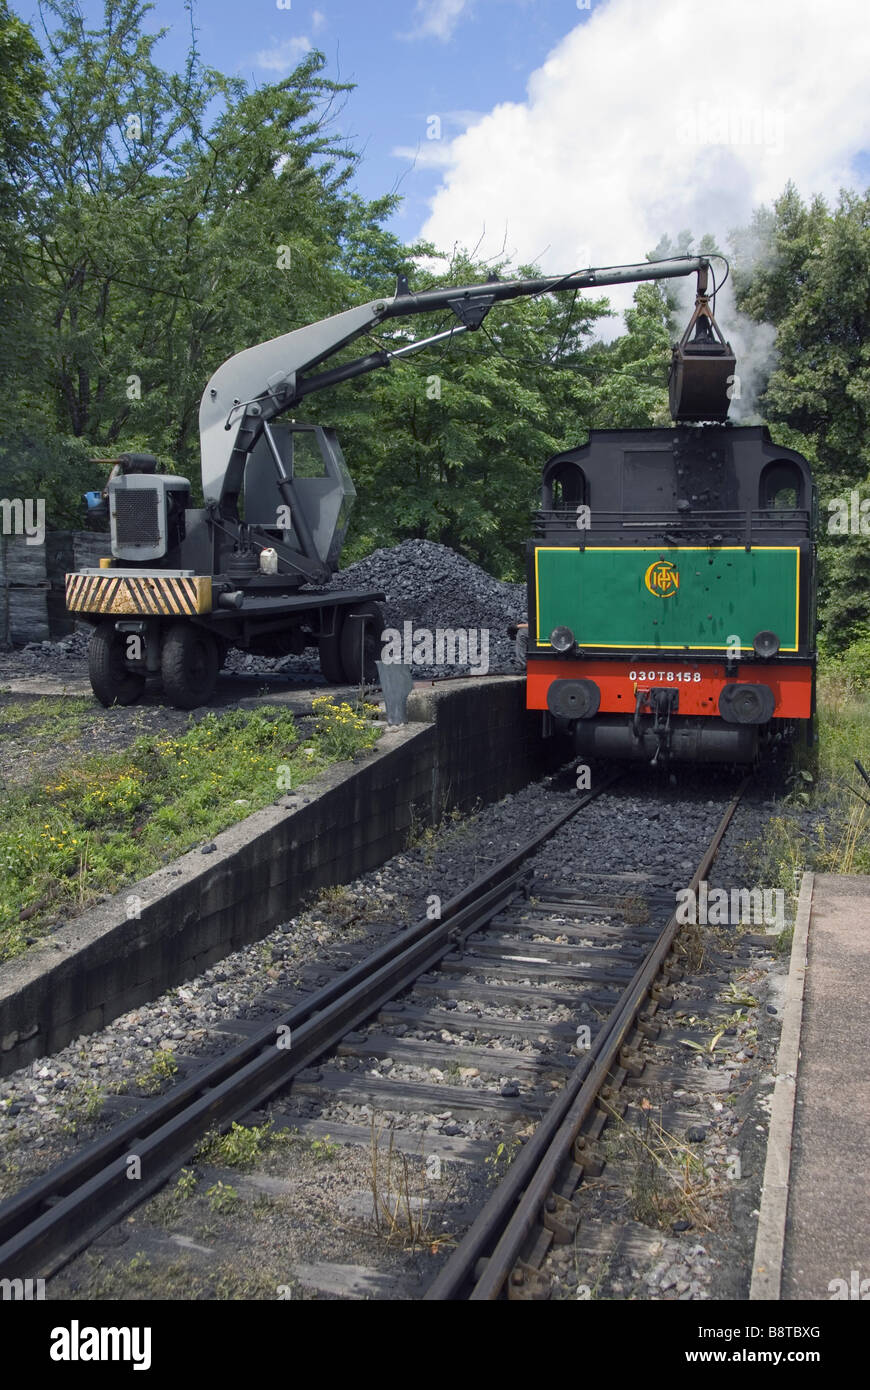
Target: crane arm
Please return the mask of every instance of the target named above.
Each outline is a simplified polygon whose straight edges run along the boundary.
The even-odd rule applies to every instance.
[[[709,259],[686,256],[659,262],[581,270],[568,275],[501,281],[494,277],[485,283],[411,293],[402,277],[395,296],[369,302],[243,350],[223,363],[212,376],[203,394],[199,414],[203,490],[206,503],[218,503],[239,492],[247,458],[266,422],[291,408],[306,395],[389,364],[390,360],[434,340],[405,345],[394,352],[382,351],[312,376],[304,375],[386,320],[451,309],[459,321],[459,331],[476,331],[494,303],[527,296],[678,277],[698,273],[698,296],[706,296]]]

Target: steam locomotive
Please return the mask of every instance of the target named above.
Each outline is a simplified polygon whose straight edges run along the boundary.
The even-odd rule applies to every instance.
[[[552,457],[544,467],[541,502],[528,552],[527,708],[542,711],[549,729],[569,732],[580,756],[661,761],[752,763],[772,740],[813,728],[816,671],[815,630],[816,584],[814,544],[817,501],[809,464],[798,452],[775,445],[766,427],[679,423],[667,429],[594,430],[585,444]]]

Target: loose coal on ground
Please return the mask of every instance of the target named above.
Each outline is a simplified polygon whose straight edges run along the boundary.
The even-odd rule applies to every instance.
[[[405,624],[411,623],[408,656],[418,678],[467,674],[473,670],[482,672],[481,634],[485,634],[486,667],[490,673],[513,673],[520,669],[515,656],[513,640],[507,636],[508,624],[525,619],[526,593],[525,584],[500,581],[448,547],[428,540],[410,539],[394,547],[380,549],[335,576],[335,585],[343,589],[382,590],[388,598],[384,606],[387,627],[399,632],[405,646]],[[437,665],[413,659],[413,632],[423,628],[435,638],[439,630],[465,633],[477,662]]]
[[[521,668],[506,630],[510,623],[525,619],[526,585],[501,581],[446,546],[426,540],[409,539],[394,547],[382,548],[336,574],[331,585],[337,589],[383,592],[386,626],[396,631],[405,643],[405,623],[411,623],[408,655],[415,679],[481,674],[516,674]],[[37,642],[0,652],[0,682],[4,676],[52,675],[71,676],[86,675],[88,631],[81,629],[57,642]],[[302,677],[319,675],[318,654],[313,648],[302,655],[268,659],[232,649],[224,666],[227,671],[255,673],[277,672]],[[414,631],[426,630],[434,647],[440,632],[458,634],[453,641],[446,638],[443,662],[414,660]],[[467,660],[461,661],[464,639]],[[418,643],[417,656],[427,655]]]

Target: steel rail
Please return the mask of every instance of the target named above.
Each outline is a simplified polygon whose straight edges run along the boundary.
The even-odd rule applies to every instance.
[[[493,918],[524,884],[524,862],[577,813],[619,779],[616,774],[546,825],[540,832],[446,903],[438,920],[421,919],[283,1015],[275,1017],[258,1032],[175,1087],[145,1112],[132,1117],[0,1205],[0,1275],[15,1277],[48,1277],[165,1182],[210,1127],[223,1129],[291,1081],[352,1029],[453,950],[457,942]],[[139,1158],[140,1179],[131,1181],[129,1159]]]
[[[645,960],[638,969],[587,1055],[581,1061],[526,1145],[508,1169],[507,1174],[423,1297],[427,1302],[465,1298],[471,1301],[498,1299],[518,1259],[580,1131],[662,965],[672,946],[680,925],[674,911]],[[709,870],[724,835],[752,777],[746,777],[727,808],[689,886],[694,893]],[[475,1272],[480,1261],[485,1262],[479,1276]]]

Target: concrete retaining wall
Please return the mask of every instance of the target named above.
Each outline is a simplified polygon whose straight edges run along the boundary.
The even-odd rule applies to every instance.
[[[537,733],[539,718],[524,710],[524,681],[518,677],[456,681],[414,691],[409,699],[409,725],[386,731],[375,750],[356,763],[340,763],[304,787],[219,834],[210,853],[197,849],[72,921],[21,958],[0,966],[0,1075],[4,1075],[158,996],[166,989],[202,972],[228,953],[267,934],[321,888],[350,881],[406,847],[410,825],[435,824],[447,811],[501,798],[551,767],[559,751]]]

